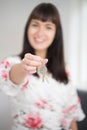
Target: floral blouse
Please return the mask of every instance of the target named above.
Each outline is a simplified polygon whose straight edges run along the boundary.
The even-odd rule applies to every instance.
[[[12,130],[59,130],[63,129],[65,130],[69,130],[71,121],[74,120],[78,120],[78,121],[82,120],[85,116],[82,110],[79,97],[78,96],[75,89],[71,83],[71,82],[65,85],[64,83],[61,83],[55,80],[51,75],[46,77],[44,82],[42,81],[42,77],[40,74],[39,78],[33,75],[30,75],[25,82],[19,85],[16,85],[10,81],[9,76],[9,71],[14,64],[19,63],[21,62],[20,58],[17,56],[13,57],[9,57],[4,60],[0,62],[0,90],[1,90],[11,98],[12,104],[12,111],[13,125]]]

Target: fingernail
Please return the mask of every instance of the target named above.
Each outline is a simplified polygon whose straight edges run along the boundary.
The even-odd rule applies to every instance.
[[[46,64],[48,61],[48,59],[44,59],[43,64]]]

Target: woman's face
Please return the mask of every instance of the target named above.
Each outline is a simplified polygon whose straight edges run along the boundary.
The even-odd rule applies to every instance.
[[[29,26],[28,31],[28,39],[32,47],[37,51],[41,51],[45,50],[46,52],[47,49],[52,43],[54,39],[56,31],[56,25],[53,23],[49,21],[43,22],[39,20],[35,19],[32,19]]]

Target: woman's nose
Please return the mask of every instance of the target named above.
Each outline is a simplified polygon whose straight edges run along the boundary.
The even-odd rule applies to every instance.
[[[44,28],[43,27],[39,27],[37,31],[38,36],[42,36],[44,33]]]

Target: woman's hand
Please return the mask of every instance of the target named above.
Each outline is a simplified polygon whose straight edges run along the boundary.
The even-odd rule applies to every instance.
[[[29,53],[28,53],[26,54],[25,55],[23,61],[22,59],[22,64],[25,71],[29,73],[27,74],[32,74],[36,72],[38,68],[39,68],[45,65],[48,61],[47,59],[44,59],[39,56],[33,55]]]
[[[39,56],[33,55],[29,53],[28,53],[26,54],[25,54],[24,58],[21,63],[13,65],[9,73],[9,76],[10,80],[16,84],[20,84],[24,82],[28,76],[28,75],[33,74],[37,71],[38,68],[46,64],[48,60],[47,59],[43,59]]]
[[[76,121],[72,121],[71,124],[70,130],[78,130],[77,123]]]

